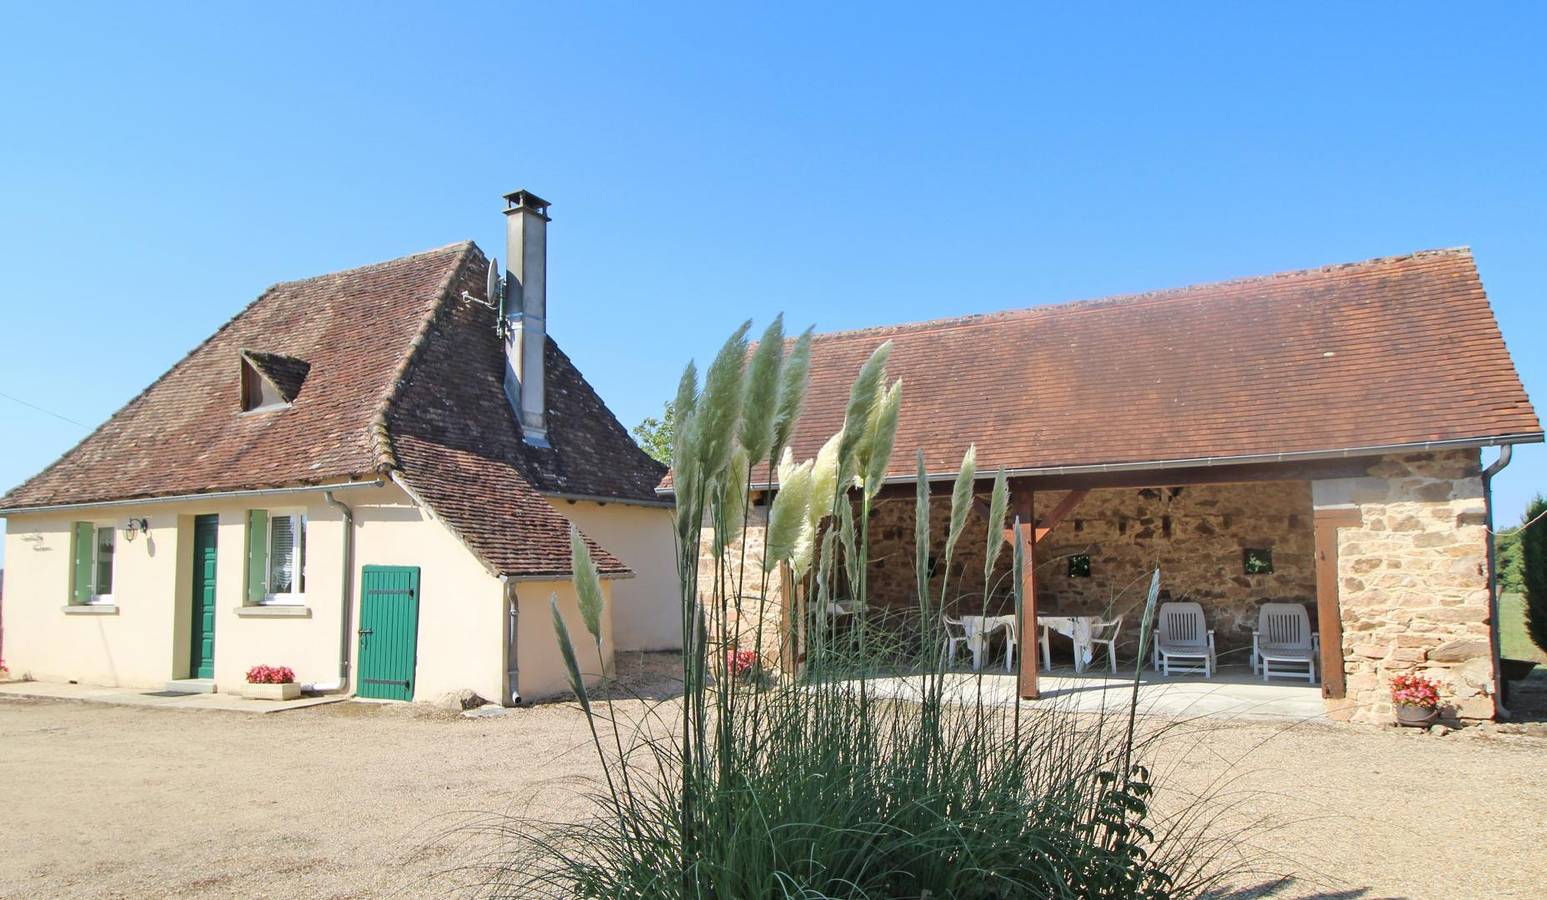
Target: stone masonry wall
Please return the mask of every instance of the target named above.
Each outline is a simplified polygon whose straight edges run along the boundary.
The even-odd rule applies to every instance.
[[[751,649],[758,647],[760,628],[762,655],[765,664],[772,665],[777,661],[782,593],[778,569],[768,574],[766,595],[762,595],[762,563],[769,506],[752,505],[749,511],[747,528],[742,538],[731,545],[726,554],[726,571],[733,573],[742,567],[742,554],[745,553],[745,565],[739,593],[733,584],[727,590],[727,625],[730,641],[740,648]],[[719,633],[718,608],[711,600],[715,595],[715,560],[710,550],[714,535],[712,526],[706,524],[701,533],[702,549],[699,560],[699,598],[710,607],[706,611],[711,642],[717,641]]]
[[[1309,482],[1297,481],[1091,491],[1038,547],[1038,609],[1099,616],[1126,615],[1121,636],[1136,648],[1138,619],[1150,571],[1159,566],[1163,599],[1199,601],[1215,634],[1221,664],[1247,663],[1261,604],[1269,602],[1304,604],[1315,628],[1315,566]],[[1270,550],[1273,572],[1248,574],[1245,567],[1246,549]],[[1064,497],[1061,491],[1036,495],[1036,514],[1046,517]],[[1090,577],[1071,577],[1068,557],[1089,555]]]
[[[1479,453],[1476,449],[1389,457],[1371,468],[1368,477],[1339,484],[1339,498],[1358,505],[1363,524],[1338,530],[1338,568],[1348,704],[1336,713],[1357,721],[1390,722],[1394,716],[1388,682],[1395,675],[1416,670],[1441,683],[1442,715],[1450,719],[1482,719],[1494,716],[1487,566],[1487,532]],[[1328,492],[1317,483],[1318,505]]]
[[[1308,482],[1267,482],[1160,489],[1121,488],[1092,491],[1037,549],[1038,608],[1045,612],[1105,616],[1127,614],[1120,643],[1131,654],[1137,639],[1137,613],[1150,570],[1159,565],[1165,597],[1200,601],[1212,628],[1223,662],[1245,663],[1262,602],[1305,603],[1314,624],[1315,581],[1310,489]],[[913,498],[902,496],[878,498],[870,522],[871,558],[868,575],[871,605],[893,612],[892,620],[908,624],[916,603]],[[984,606],[984,563],[988,545],[987,522],[973,512],[953,553],[947,582],[943,554],[949,522],[949,495],[938,487],[931,502],[931,599],[938,603],[944,589],[946,608],[954,614],[979,612]],[[986,608],[991,615],[1013,611],[1010,547],[1004,545],[993,572]],[[749,560],[760,560],[767,507],[755,507],[747,537]],[[1246,575],[1243,554],[1248,547],[1272,550],[1273,573]],[[778,584],[773,583],[764,618],[764,648],[777,646]],[[743,646],[750,646],[759,616],[750,602],[735,619]],[[1063,500],[1064,492],[1043,492],[1035,496],[1035,515],[1045,517]],[[1091,556],[1090,577],[1071,577],[1068,557],[1077,553]],[[699,570],[706,594],[713,560],[705,553]]]
[[[1264,482],[1175,488],[1127,488],[1094,490],[1038,546],[1036,560],[1038,607],[1043,612],[1104,616],[1126,614],[1122,642],[1136,644],[1138,607],[1142,604],[1149,571],[1160,566],[1163,589],[1170,598],[1198,600],[1214,630],[1222,661],[1245,663],[1262,602],[1305,603],[1314,624],[1315,575],[1309,482]],[[914,604],[913,499],[882,500],[872,521],[871,602],[890,606]],[[974,513],[954,553],[947,606],[955,612],[977,612],[982,604],[983,563],[987,545],[986,521]],[[994,572],[988,608],[991,613],[1011,611],[1010,554],[1006,545]],[[949,512],[949,497],[938,491],[930,510],[936,554],[942,553]],[[1246,548],[1271,550],[1273,573],[1247,575],[1243,562]],[[1035,516],[1045,519],[1064,498],[1064,491],[1036,494]],[[1069,556],[1089,555],[1090,577],[1070,575]],[[941,573],[937,564],[932,590],[939,596]]]

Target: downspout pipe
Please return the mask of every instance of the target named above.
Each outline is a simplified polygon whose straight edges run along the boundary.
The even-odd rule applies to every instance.
[[[340,603],[340,641],[338,679],[336,684],[331,686],[317,686],[321,689],[348,691],[351,642],[352,580],[354,565],[354,540],[355,522],[352,508],[335,497],[333,491],[328,490],[323,492],[324,502],[341,513],[343,530],[342,568]]]
[[[501,575],[498,580],[502,586],[502,595],[507,607],[506,645],[505,650],[506,674],[506,695],[501,705],[514,707],[521,705],[522,700],[519,687],[518,647],[519,643],[519,599],[516,592],[516,584],[506,575]]]
[[[1512,444],[1503,444],[1498,457],[1482,471],[1482,477],[1487,533],[1486,557],[1488,573],[1490,637],[1491,657],[1494,683],[1496,687],[1495,700],[1497,717],[1508,719],[1510,714],[1506,706],[1508,699],[1508,683],[1503,679],[1501,659],[1499,617],[1499,599],[1495,553],[1494,510],[1492,491],[1492,479],[1512,461]]]

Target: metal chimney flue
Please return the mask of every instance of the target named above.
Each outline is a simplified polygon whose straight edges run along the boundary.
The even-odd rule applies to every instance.
[[[546,231],[549,203],[528,191],[519,190],[504,196],[507,236],[506,349],[505,393],[521,425],[525,441],[536,446],[548,446],[545,397],[546,295]]]

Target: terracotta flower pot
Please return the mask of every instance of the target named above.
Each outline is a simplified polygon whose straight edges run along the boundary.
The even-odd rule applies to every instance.
[[[1407,704],[1396,704],[1395,709],[1398,722],[1402,726],[1425,728],[1434,724],[1438,718],[1438,709],[1421,707]]]

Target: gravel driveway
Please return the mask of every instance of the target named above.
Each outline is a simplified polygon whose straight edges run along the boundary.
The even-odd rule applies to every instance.
[[[479,813],[532,811],[544,816],[578,816],[595,769],[582,717],[571,705],[550,705],[479,720],[420,706],[343,703],[269,716],[114,707],[71,702],[8,700],[0,702],[0,788],[4,797],[4,853],[0,855],[0,897],[214,896],[219,897],[355,897],[444,895],[470,875],[464,868],[488,847],[451,829]],[[1274,897],[1539,897],[1547,867],[1547,737],[1470,730],[1444,737],[1368,727],[1209,723],[1177,732],[1160,767],[1180,790],[1199,790],[1219,778],[1232,822],[1272,817],[1275,828],[1257,832],[1258,859],[1266,871],[1296,873],[1296,881],[1269,891]]]

